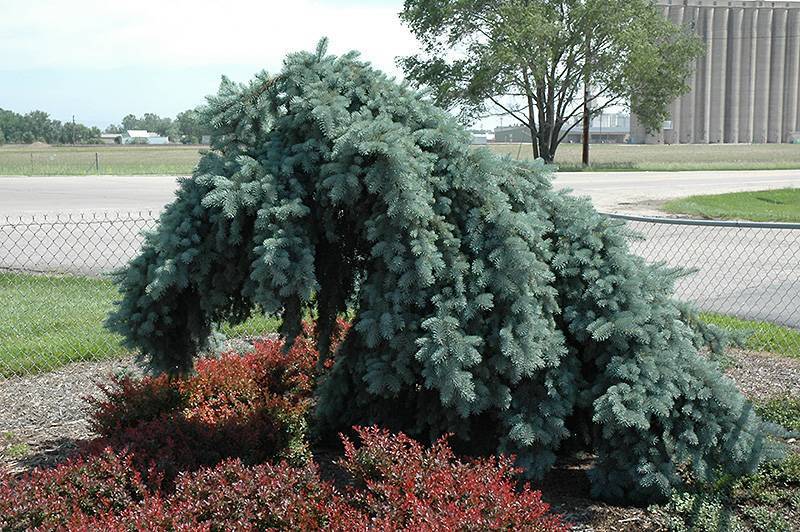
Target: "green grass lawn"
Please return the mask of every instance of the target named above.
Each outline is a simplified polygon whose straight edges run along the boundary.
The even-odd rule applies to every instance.
[[[110,281],[68,276],[59,277],[10,274],[0,274],[0,301],[7,302],[0,306],[0,373],[8,375],[39,371],[57,367],[69,362],[111,357],[123,354],[125,350],[120,346],[117,338],[103,329],[102,324],[115,296],[115,292]]]
[[[557,149],[556,162],[562,170],[634,170],[658,171],[700,170],[800,169],[800,145],[778,144],[744,145],[651,145],[601,144],[591,146],[592,166],[586,169],[581,168],[581,147],[577,144],[563,144]],[[170,145],[166,146],[85,146],[7,145],[0,147],[0,175],[78,175],[97,174],[95,153],[99,162],[99,173],[106,175],[189,175],[199,159],[201,147],[195,146]],[[530,144],[493,144],[488,147],[496,152],[520,159],[531,158]]]
[[[662,208],[669,213],[684,214],[713,219],[732,219],[771,222],[800,222],[800,189],[793,189],[789,188],[765,191],[728,193],[724,194],[691,196],[667,202]]]
[[[5,273],[0,275],[0,321],[0,375],[9,376],[50,370],[71,362],[111,358],[123,355],[128,351],[120,345],[119,337],[105,330],[102,325],[118,294],[110,280],[75,276],[42,276]],[[277,320],[263,316],[256,316],[236,327],[222,326],[222,332],[230,336],[252,335],[275,331],[278,324]]]
[[[800,358],[800,331],[767,322],[744,320],[733,316],[711,313],[701,313],[701,319],[707,323],[713,324],[735,333],[742,333],[745,338],[745,348],[760,351],[766,351],[793,358]]]

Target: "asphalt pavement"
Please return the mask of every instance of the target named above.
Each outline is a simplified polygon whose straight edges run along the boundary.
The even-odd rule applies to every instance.
[[[641,172],[564,172],[556,174],[554,185],[559,188],[571,188],[577,194],[590,196],[599,210],[613,212],[657,212],[653,205],[659,201],[690,195],[794,187],[800,187],[800,170],[771,170],[765,171]],[[0,177],[0,217],[62,212],[121,212],[159,210],[172,199],[178,180],[173,176],[48,176],[44,177]]]

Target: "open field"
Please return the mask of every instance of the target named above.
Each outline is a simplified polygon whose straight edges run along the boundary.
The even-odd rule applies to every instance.
[[[174,145],[164,146],[81,146],[7,145],[0,147],[0,175],[157,175],[189,175],[196,164],[202,147]],[[800,145],[778,144],[744,145],[636,145],[598,144],[592,146],[591,154],[592,166],[587,170],[655,171],[707,170],[800,169]],[[558,150],[556,161],[562,171],[580,170],[580,146],[576,144],[563,144]],[[491,150],[518,158],[529,158],[531,153],[529,144],[490,144]]]
[[[128,352],[120,344],[120,338],[105,329],[103,323],[118,294],[110,280],[77,276],[48,276],[2,273],[0,277],[0,331],[0,377],[51,370],[72,362],[94,360],[116,357]],[[235,327],[224,326],[221,331],[228,336],[245,336],[276,331],[278,320],[259,315]]]
[[[716,170],[795,169],[800,168],[800,145],[781,144],[731,145],[648,145],[600,144],[591,146],[590,159],[592,165],[588,170],[600,171],[613,170],[667,171]],[[570,171],[581,170],[581,146],[577,144],[563,144],[557,149],[556,162],[562,171]],[[514,158],[529,158],[531,154],[530,144],[497,144],[491,146],[494,151],[507,154]]]
[[[725,219],[748,220],[766,222],[800,222],[800,189],[796,188],[750,192],[740,192],[710,195],[698,195],[669,201],[662,207],[666,212],[696,216],[713,219]]]
[[[201,149],[206,147],[177,145],[161,146],[66,146],[52,147],[44,145],[23,146],[19,145],[0,146],[0,175],[120,175],[189,175],[199,159]]]

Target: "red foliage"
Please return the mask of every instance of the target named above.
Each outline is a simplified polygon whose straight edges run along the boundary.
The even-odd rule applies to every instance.
[[[79,458],[70,460],[53,469],[38,469],[19,478],[8,476],[0,478],[0,530],[27,530],[36,528],[51,529],[66,526],[73,515],[79,515],[85,518],[112,513],[119,513],[144,501],[152,491],[160,486],[160,478],[152,473],[146,481],[132,466],[132,457],[125,453],[115,454],[110,450],[105,450],[97,456],[87,459]]]
[[[87,447],[90,457],[71,460],[52,470],[38,470],[19,479],[0,478],[0,530],[55,529],[84,530],[253,530],[276,529],[301,530],[480,530],[511,529],[559,531],[568,529],[528,485],[517,491],[510,457],[463,462],[455,458],[444,438],[428,449],[404,435],[392,435],[383,430],[356,428],[362,444],[358,446],[344,437],[345,456],[339,464],[352,475],[353,483],[344,495],[319,477],[315,464],[298,458],[306,458],[305,422],[313,391],[317,356],[313,341],[314,332],[309,325],[287,353],[277,339],[258,343],[252,353],[242,356],[231,353],[197,362],[196,375],[184,379],[146,378],[139,381],[123,379],[105,390],[106,398],[96,402],[92,425],[101,436]],[[347,325],[340,324],[333,345],[343,339]],[[293,463],[262,463],[275,459],[295,459]]]
[[[382,530],[526,530],[559,531],[568,529],[557,516],[548,513],[550,506],[542,501],[540,492],[531,490],[527,484],[520,490],[516,490],[515,474],[520,472],[513,467],[511,458],[505,457],[464,462],[456,460],[444,437],[427,449],[404,434],[394,435],[379,428],[355,428],[363,444],[358,448],[344,436],[345,456],[339,463],[353,476],[355,487],[350,494],[350,503],[372,517],[372,526]]]
[[[280,457],[298,463],[309,457],[305,440],[306,421],[314,388],[317,354],[311,325],[304,324],[304,333],[287,353],[281,340],[271,339],[255,343],[253,352],[243,355],[228,353],[217,359],[198,359],[195,375],[181,379],[170,379],[165,376],[117,380],[115,386],[103,388],[105,398],[93,401],[92,427],[101,437],[83,449],[90,453],[109,447],[127,450],[132,456],[133,463],[141,472],[153,465],[170,481],[180,472],[213,465],[227,458],[238,457],[249,465]],[[334,341],[340,341],[347,327],[342,324]]]
[[[181,408],[183,400],[178,389],[171,385],[168,375],[164,375],[157,377],[149,377],[139,380],[134,380],[129,377],[113,378],[111,385],[98,384],[103,396],[102,401],[89,396],[86,400],[92,407],[90,422],[92,428],[98,435],[111,435],[122,429],[135,426],[140,423],[154,420],[169,412],[173,412]]]
[[[66,527],[73,530],[296,530],[380,530],[384,531],[515,530],[560,531],[569,529],[528,486],[516,491],[510,458],[464,462],[457,460],[443,439],[428,450],[404,435],[391,435],[380,429],[356,429],[363,443],[359,448],[345,438],[345,455],[340,464],[353,475],[354,484],[343,496],[328,482],[321,480],[313,462],[297,468],[284,463],[247,466],[237,459],[226,460],[214,467],[180,474],[172,486],[159,485],[158,479],[145,483],[131,468],[130,456],[105,453],[90,460],[70,462],[52,471],[38,471],[21,480],[0,482],[0,529],[19,530],[34,527],[51,528]]]
[[[363,515],[349,507],[343,499],[328,483],[321,481],[313,464],[293,468],[283,463],[276,465],[266,464],[250,467],[244,466],[238,459],[220,463],[214,468],[181,475],[177,480],[173,492],[166,496],[149,498],[141,504],[122,512],[110,513],[97,517],[74,516],[71,524],[77,528],[110,530],[130,530],[133,525],[142,530],[319,530],[325,528],[344,530],[340,523],[352,524],[363,530],[367,528],[367,522]]]

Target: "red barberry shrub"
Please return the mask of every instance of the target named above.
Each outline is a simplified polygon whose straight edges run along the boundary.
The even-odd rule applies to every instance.
[[[146,377],[139,380],[128,377],[113,377],[110,384],[98,383],[101,393],[101,398],[88,397],[86,401],[93,407],[89,420],[91,428],[99,435],[111,435],[122,429],[135,426],[140,423],[154,420],[169,412],[174,412],[182,407],[183,399],[178,388],[171,383],[167,374],[156,377]]]
[[[302,430],[293,429],[266,407],[255,407],[250,410],[243,410],[221,420],[208,421],[201,419],[186,417],[185,413],[169,415],[121,430],[112,436],[97,439],[86,446],[85,451],[92,453],[103,447],[111,447],[131,453],[133,465],[140,471],[153,467],[164,475],[167,482],[172,481],[181,471],[192,471],[204,466],[211,466],[227,458],[238,457],[247,463],[253,464],[278,457],[290,449],[296,452],[298,448],[305,452],[305,441],[289,442],[289,436],[299,433],[302,437]]]
[[[310,463],[302,467],[291,467],[283,463],[277,465],[265,464],[247,468],[238,460],[224,462],[213,469],[202,470],[182,477],[176,484],[175,492],[170,496],[168,506],[176,525],[190,527],[211,523],[215,529],[228,530],[239,527],[256,530],[272,529],[287,530],[305,530],[326,528],[333,525],[336,518],[345,518],[350,522],[358,521],[361,515],[350,509],[342,498],[330,484],[321,480],[314,464]]]
[[[463,462],[456,459],[444,439],[427,449],[404,435],[393,435],[378,429],[356,429],[362,443],[359,447],[344,438],[345,455],[340,464],[353,475],[353,484],[344,495],[319,476],[316,465],[310,462],[298,467],[285,462],[248,466],[238,459],[225,460],[213,467],[180,473],[172,484],[165,484],[153,473],[145,483],[128,454],[114,455],[109,451],[85,461],[68,462],[51,471],[37,471],[21,479],[0,482],[0,530],[23,530],[31,528],[116,531],[129,530],[321,530],[340,531],[363,530],[400,531],[509,530],[558,531],[569,529],[528,486],[515,490],[514,470],[509,458]]]
[[[385,530],[527,530],[560,531],[569,528],[556,516],[548,513],[549,505],[543,502],[539,491],[533,491],[527,483],[517,491],[512,457],[505,457],[475,460],[467,462],[457,460],[444,437],[428,449],[403,434],[391,435],[388,431],[376,428],[355,428],[362,444],[358,447],[344,436],[345,457],[339,463],[353,476],[354,486],[349,495],[351,504],[370,515],[374,528]]]
[[[368,523],[365,515],[349,506],[330,484],[321,480],[314,465],[309,463],[301,467],[290,466],[285,463],[260,465],[248,467],[238,459],[223,462],[214,467],[183,474],[176,480],[174,491],[167,495],[148,499],[145,503],[117,513],[110,512],[98,517],[76,519],[72,523],[88,529],[129,530],[134,526],[141,530],[319,530],[325,529],[346,530],[368,529]]]
[[[160,487],[160,477],[153,473],[144,477],[133,467],[132,456],[126,453],[115,454],[110,450],[106,450],[93,457],[72,459],[52,469],[38,469],[17,479],[10,475],[0,478],[0,531],[27,530],[38,528],[49,530],[66,526],[73,517],[90,518],[101,515],[116,514],[138,505]]]
[[[256,343],[252,352],[247,354],[227,353],[216,359],[199,359],[192,376],[182,378],[146,377],[140,380],[122,379],[103,389],[104,397],[93,401],[94,410],[91,420],[92,427],[101,437],[87,445],[89,453],[109,446],[130,451],[136,468],[142,471],[153,465],[170,481],[180,472],[213,465],[227,458],[237,457],[249,465],[272,459],[286,459],[299,464],[309,457],[306,439],[307,420],[315,384],[317,355],[312,324],[304,324],[304,333],[287,352],[281,339],[270,339]],[[348,325],[341,321],[330,340],[334,345],[341,340]]]

